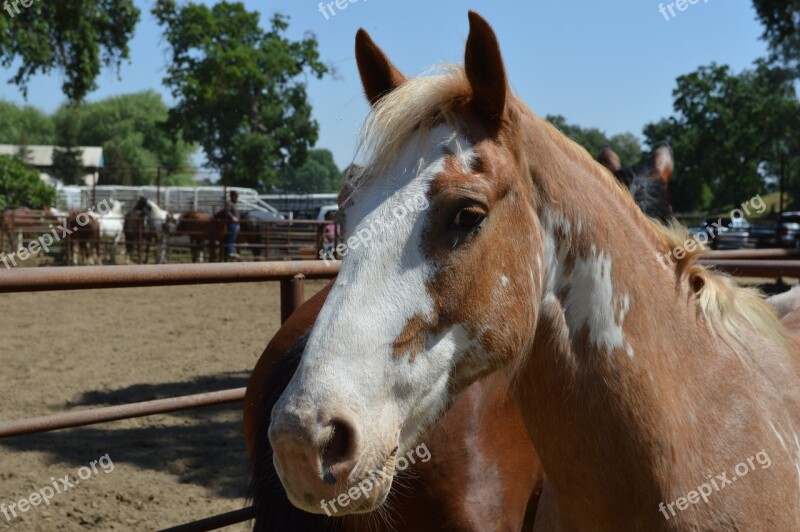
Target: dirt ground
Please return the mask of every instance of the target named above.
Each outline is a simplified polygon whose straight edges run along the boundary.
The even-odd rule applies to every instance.
[[[245,386],[247,378],[263,348],[279,326],[279,283],[248,284],[0,295],[0,421]],[[8,517],[0,513],[0,530],[155,530],[243,507],[250,472],[241,430],[241,403],[187,411],[0,441],[0,512],[5,507]],[[63,493],[55,493],[47,506],[42,502],[14,516],[8,506],[54,483]],[[325,281],[308,281],[305,295],[311,296],[324,285]],[[75,486],[63,490],[65,474]],[[241,525],[228,530],[248,530],[249,526]]]

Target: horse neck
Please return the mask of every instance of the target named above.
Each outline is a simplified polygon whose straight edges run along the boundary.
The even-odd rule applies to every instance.
[[[162,221],[167,219],[168,212],[160,207],[154,203],[150,203],[150,217],[153,219]]]
[[[707,384],[695,380],[701,372],[696,361],[686,361],[687,354],[699,351],[714,352],[706,330],[699,326],[688,288],[676,285],[674,272],[661,265],[656,256],[663,252],[659,233],[638,210],[634,203],[603,169],[552,133],[535,136],[527,150],[534,186],[534,199],[545,242],[539,260],[543,268],[542,293],[533,347],[515,374],[515,392],[532,438],[559,499],[569,507],[577,525],[591,527],[610,515],[626,515],[630,508],[646,508],[650,513],[662,498],[665,483],[663,461],[683,449],[675,438],[678,420],[667,410],[671,398],[678,394],[707,393]],[[587,517],[587,522],[577,523],[582,515]]]

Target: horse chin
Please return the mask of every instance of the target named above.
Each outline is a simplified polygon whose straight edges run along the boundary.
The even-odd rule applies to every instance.
[[[317,514],[325,514],[337,517],[359,514],[366,514],[377,510],[385,503],[391,491],[396,470],[397,447],[390,454],[381,467],[363,469],[358,473],[350,473],[347,487],[333,487],[318,500],[309,494],[304,493],[302,498],[290,489],[286,489],[288,498],[293,505],[306,512]]]

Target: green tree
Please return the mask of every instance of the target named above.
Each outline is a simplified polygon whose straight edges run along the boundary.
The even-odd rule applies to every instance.
[[[96,79],[103,66],[118,68],[122,60],[127,59],[129,54],[128,45],[140,16],[140,11],[134,5],[133,0],[106,0],[99,2],[88,0],[59,0],[51,1],[37,0],[28,7],[20,6],[18,2],[7,2],[2,6],[7,12],[0,16],[0,63],[4,68],[17,67],[17,72],[10,81],[20,87],[26,96],[31,76],[58,71],[64,76],[62,88],[65,95],[72,102],[82,101],[88,93],[96,88]]]
[[[795,70],[796,74],[800,76],[800,2],[796,0],[754,0],[754,5],[758,18],[765,28],[762,38],[770,45],[771,59],[781,62],[786,66]]]
[[[641,146],[637,138],[632,133],[623,133],[609,137],[602,131],[596,128],[585,128],[567,123],[566,119],[561,115],[549,115],[545,118],[567,136],[582,146],[595,158],[604,146],[609,146],[617,152],[624,165],[633,165],[639,163],[641,156]]]
[[[53,205],[55,197],[55,189],[42,181],[37,171],[26,166],[22,161],[15,157],[6,155],[0,155],[0,210],[10,206],[25,206],[33,208],[41,208]]]
[[[104,184],[115,184],[137,186],[154,184],[158,167],[162,168],[162,184],[184,184],[191,178],[190,158],[195,148],[181,139],[174,140],[166,127],[168,109],[159,93],[150,90],[142,92],[117,96],[95,102],[82,104],[75,136],[78,144],[86,146],[102,146],[104,153],[105,168],[100,171],[100,182]],[[63,128],[72,120],[70,106],[63,106],[55,114],[55,122]]]
[[[162,27],[172,52],[164,81],[178,102],[170,112],[170,127],[186,140],[202,145],[212,169],[227,170],[228,184],[254,187],[263,190],[270,188],[287,166],[299,167],[318,138],[318,123],[313,119],[302,74],[310,74],[320,79],[329,70],[319,59],[316,38],[310,34],[298,42],[285,37],[289,19],[279,14],[273,16],[269,32],[259,27],[259,13],[247,11],[241,2],[220,2],[211,7],[190,2],[179,7],[174,0],[158,0],[152,11]]]
[[[333,155],[328,149],[313,149],[308,152],[308,159],[299,168],[289,168],[281,177],[278,187],[288,192],[309,193],[315,193],[338,192],[342,185],[343,178],[342,173],[335,164]]]
[[[32,106],[19,107],[13,103],[0,100],[0,143],[9,144],[30,145],[41,144],[48,145],[53,144],[55,136],[55,127],[52,118],[38,109]]]
[[[64,110],[62,117],[56,121],[56,147],[53,152],[52,159],[52,172],[54,177],[69,185],[76,184],[84,185],[80,178],[84,173],[82,153],[79,140],[80,122],[80,108],[76,105],[68,105]]]
[[[647,145],[653,149],[663,142],[669,142],[675,154],[676,168],[671,184],[673,205],[677,211],[724,208],[735,205],[764,190],[765,178],[773,175],[776,167],[776,146],[783,140],[790,152],[798,153],[797,127],[800,107],[792,81],[785,70],[773,68],[760,59],[752,69],[734,75],[729,67],[713,64],[678,78],[673,92],[675,116],[646,126],[644,130]]]

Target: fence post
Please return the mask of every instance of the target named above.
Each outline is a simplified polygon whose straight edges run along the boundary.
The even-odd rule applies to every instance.
[[[291,315],[304,301],[305,276],[302,274],[297,274],[291,279],[285,279],[280,281],[281,291],[281,322],[284,323]]]

